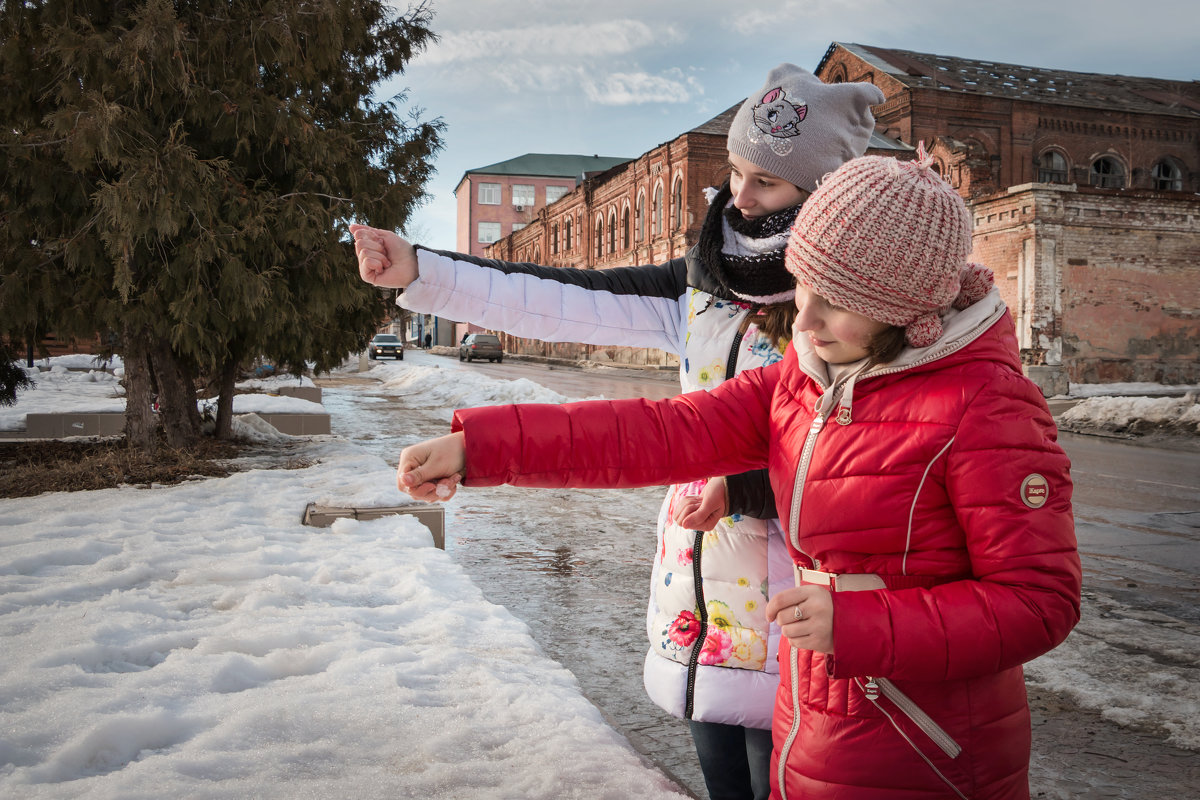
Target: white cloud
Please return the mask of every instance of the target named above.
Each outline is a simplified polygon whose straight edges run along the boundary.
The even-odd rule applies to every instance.
[[[811,24],[815,22],[838,22],[841,28],[846,18],[855,19],[854,28],[872,24],[869,20],[877,20],[874,25],[883,24],[882,19],[890,19],[897,11],[907,17],[912,17],[912,10],[908,5],[899,6],[892,0],[841,0],[837,3],[828,4],[807,2],[800,0],[787,0],[786,2],[770,4],[768,8],[751,8],[742,10],[730,20],[730,27],[740,35],[760,37],[767,47],[777,47],[778,43],[772,41],[771,36],[779,36],[781,30],[800,31],[795,24],[804,19]]]
[[[591,58],[607,58],[631,53],[649,46],[659,46],[680,41],[680,34],[672,27],[656,30],[640,21],[624,19],[585,24],[554,24],[492,30],[484,29],[453,31],[443,33],[439,42],[418,58],[422,65],[443,65],[483,60],[491,62],[506,61],[515,58],[532,61],[569,57],[573,61]]]
[[[660,75],[652,75],[645,72],[615,72],[597,79],[585,78],[583,82],[584,92],[590,101],[603,105],[628,105],[652,103],[685,103],[704,93],[703,88],[695,78],[684,75],[680,69],[671,69]]]

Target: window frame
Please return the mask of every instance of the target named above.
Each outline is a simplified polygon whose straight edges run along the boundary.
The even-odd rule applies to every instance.
[[[646,225],[646,196],[644,190],[639,189],[635,203],[635,211],[634,234],[635,241],[640,242],[645,241]]]
[[[1097,188],[1114,189],[1123,189],[1127,186],[1128,174],[1124,164],[1115,156],[1110,154],[1102,154],[1093,159],[1089,168],[1089,185]],[[1102,172],[1097,168],[1102,164],[1114,166],[1118,171],[1112,172]]]
[[[478,183],[477,201],[479,205],[501,205],[502,201],[502,187],[501,183],[483,182]],[[494,199],[485,199],[485,189],[490,197],[494,191]]]
[[[1056,149],[1047,149],[1039,156],[1037,166],[1038,174],[1037,183],[1065,184],[1069,182],[1070,164],[1064,153]],[[1046,164],[1047,159],[1056,159],[1061,161],[1061,169],[1057,169],[1058,164],[1050,165]],[[1059,180],[1054,179],[1054,176],[1060,176]]]
[[[679,231],[683,229],[683,179],[681,174],[677,174],[674,179],[672,185],[672,215],[674,216],[672,230]]]
[[[1164,157],[1155,161],[1151,169],[1151,179],[1152,187],[1157,191],[1183,191],[1183,169],[1170,158]],[[1172,173],[1168,176],[1159,174],[1162,167]],[[1168,182],[1173,185],[1167,186],[1162,185]]]
[[[656,237],[661,236],[664,230],[663,223],[663,215],[664,187],[661,181],[655,186],[651,208],[651,236]]]
[[[531,208],[536,205],[536,186],[532,184],[512,184],[511,187],[512,206],[516,208]],[[518,199],[518,190],[521,190],[521,200]],[[523,200],[528,196],[528,201]]]
[[[503,230],[501,222],[489,221],[481,221],[477,223],[477,229],[476,242],[482,244],[491,244],[503,238]],[[495,226],[496,238],[488,240],[483,239],[484,226]]]

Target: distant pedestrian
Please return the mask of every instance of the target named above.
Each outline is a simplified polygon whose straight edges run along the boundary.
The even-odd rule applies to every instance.
[[[432,341],[432,337],[431,333],[426,333],[424,337],[424,349],[431,349]]]
[[[696,247],[665,264],[595,270],[516,264],[411,246],[392,232],[351,225],[362,279],[381,286],[405,289],[397,301],[416,313],[432,313],[527,338],[657,348],[680,355],[682,390],[712,389],[738,373],[780,361],[791,334],[795,282],[782,263],[789,227],[817,181],[846,161],[864,153],[875,125],[870,106],[884,102],[884,94],[871,83],[826,84],[799,66],[780,63],[738,109],[727,136],[729,179],[707,192],[709,204]],[[791,581],[791,565],[768,482],[761,473],[670,486],[660,514],[646,626],[651,645],[644,663],[644,682],[649,697],[667,712],[688,722],[711,800],[763,800],[769,793],[772,709],[779,680],[778,649],[781,629],[765,615],[768,596]],[[692,521],[693,495],[725,497],[726,481],[744,502],[719,518]]]

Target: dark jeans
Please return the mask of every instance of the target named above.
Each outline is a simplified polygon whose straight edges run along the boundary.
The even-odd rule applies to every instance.
[[[771,731],[724,724],[689,721],[694,742],[710,800],[767,800],[770,793],[770,760],[772,748]]]

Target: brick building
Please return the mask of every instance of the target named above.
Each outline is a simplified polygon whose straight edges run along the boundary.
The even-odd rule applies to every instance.
[[[875,109],[877,129],[905,141],[929,143],[940,172],[967,198],[974,218],[974,258],[992,268],[1016,322],[1026,369],[1048,395],[1067,391],[1067,381],[1200,383],[1200,125],[1200,83],[1062,71],[834,42],[815,71],[824,81],[869,81],[882,88],[887,100]]]
[[[487,245],[521,229],[534,219],[537,211],[575,189],[583,179],[630,160],[626,158],[559,154],[527,154],[513,159],[466,171],[455,189],[457,209],[456,248],[459,252],[481,255]]]
[[[704,188],[720,185],[728,175],[726,144],[729,126],[741,104],[741,100],[721,114],[634,159],[583,180],[578,189],[539,211],[527,226],[485,249],[487,255],[498,259],[592,269],[664,262],[683,255],[697,242],[707,209]],[[506,351],[538,356],[640,365],[676,366],[679,361],[676,355],[653,349],[541,342],[504,335]],[[876,133],[871,139],[869,153],[909,153],[912,148]]]
[[[827,82],[866,81],[881,87],[887,99],[874,109],[878,126],[869,153],[906,155],[918,140],[928,144],[938,169],[967,200],[975,221],[973,257],[991,267],[1016,321],[1026,368],[1048,395],[1066,392],[1068,382],[1146,381],[1168,383],[1200,383],[1200,87],[1199,83],[1061,71],[833,42],[814,72]],[[739,105],[635,159],[584,180],[576,190],[538,212],[525,227],[486,249],[497,258],[590,268],[657,262],[682,254],[697,238],[705,207],[701,190],[725,177],[725,133]],[[632,363],[673,363],[674,357],[656,352],[508,339],[507,346],[516,352]]]
[[[481,256],[489,244],[520,230],[535,218],[540,209],[571,192],[586,178],[630,159],[620,157],[603,157],[596,155],[551,154],[531,153],[464,172],[455,190],[456,204],[456,251]],[[433,315],[407,315],[405,338],[420,343],[428,332],[438,345],[456,345],[466,333],[482,330],[479,326],[445,320],[440,325]]]

